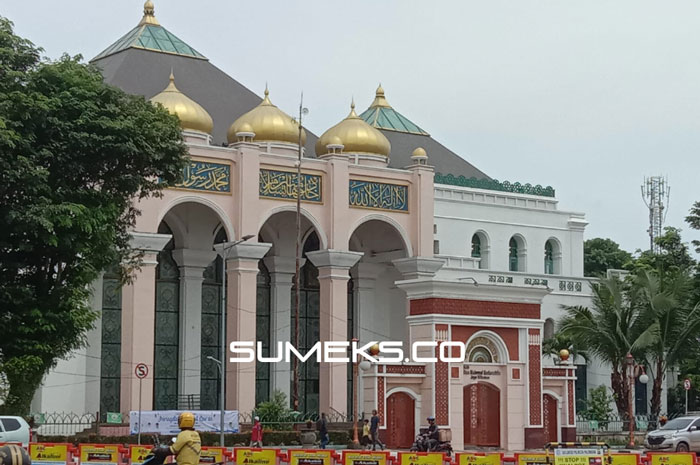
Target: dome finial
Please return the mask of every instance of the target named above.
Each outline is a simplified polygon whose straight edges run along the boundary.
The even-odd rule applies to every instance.
[[[171,71],[170,74],[169,79],[171,83],[174,83],[174,74],[173,67],[171,67]]]
[[[375,98],[369,108],[376,107],[382,107],[391,108],[391,106],[388,102],[385,97],[385,93],[381,83],[380,82],[378,88],[376,89]]]
[[[271,100],[269,98],[269,91],[267,81],[266,84],[264,92],[264,97],[263,102],[259,105],[272,106]]]
[[[149,24],[158,26],[159,24],[155,17],[154,10],[154,5],[151,0],[147,0],[144,4],[144,15],[139,25]]]

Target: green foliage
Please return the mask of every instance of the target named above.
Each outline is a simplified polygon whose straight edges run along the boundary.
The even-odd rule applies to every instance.
[[[110,264],[128,262],[132,267],[138,264],[129,246],[129,232],[138,214],[134,200],[158,194],[164,187],[179,180],[186,160],[187,149],[183,143],[177,118],[140,97],[132,96],[105,84],[98,70],[80,62],[80,58],[64,56],[56,62],[39,61],[39,51],[29,42],[14,35],[10,21],[0,17],[0,159],[3,168],[0,172],[0,275],[0,320],[4,335],[0,340],[0,368],[9,383],[8,397],[0,412],[26,415],[33,395],[43,376],[56,362],[84,344],[85,334],[97,316],[89,307],[90,285]]]
[[[603,385],[589,390],[589,398],[587,404],[587,409],[580,414],[587,420],[597,421],[600,428],[605,428],[613,412],[612,408],[610,406],[614,399],[609,393],[607,387]]]
[[[689,214],[685,219],[691,228],[695,230],[700,230],[700,201],[696,201],[691,208]],[[696,253],[700,254],[700,240],[693,240],[692,243],[695,248]]]
[[[573,338],[569,335],[562,332],[556,332],[553,337],[543,340],[542,345],[542,351],[543,355],[550,355],[555,357],[559,357],[559,352],[563,349],[567,349],[570,353],[571,360],[575,360],[577,356],[580,356],[586,360],[588,360],[588,356],[586,352],[577,347]]]
[[[627,269],[631,265],[633,258],[629,252],[622,250],[618,244],[610,239],[596,238],[584,241],[584,276],[605,277],[607,269]]]
[[[276,390],[272,395],[270,400],[260,403],[255,410],[255,415],[259,416],[261,421],[266,429],[277,430],[282,430],[290,423],[291,412],[287,398],[283,392]]]
[[[639,256],[634,263],[634,268],[655,272],[661,274],[691,273],[697,264],[690,254],[688,245],[682,241],[680,229],[672,227],[666,227],[662,236],[656,238],[655,243],[660,247],[660,253],[655,253],[649,250],[641,252]]]

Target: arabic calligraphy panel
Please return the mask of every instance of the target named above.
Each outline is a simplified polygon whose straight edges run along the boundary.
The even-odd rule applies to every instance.
[[[349,205],[353,207],[394,211],[404,212],[408,212],[408,187],[404,185],[399,185],[351,179],[349,185]]]
[[[298,183],[301,193],[301,200],[307,202],[322,203],[322,176],[304,173],[302,173],[299,180],[297,180],[297,172],[291,172],[266,169],[261,169],[259,180],[259,195],[261,198],[284,199],[297,200],[297,187]]]
[[[183,181],[173,186],[176,188],[200,191],[204,191],[220,193],[231,193],[231,187],[230,165],[226,164],[195,160],[191,160],[189,164],[184,168],[183,177]]]

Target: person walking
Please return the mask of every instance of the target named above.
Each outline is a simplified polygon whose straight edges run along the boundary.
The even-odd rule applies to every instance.
[[[364,419],[363,429],[362,432],[361,445],[365,447],[363,448],[368,450],[372,442],[369,421],[368,419]]]
[[[262,426],[259,417],[255,416],[254,420],[254,424],[252,429],[250,447],[255,447],[262,448],[263,444],[263,435]]]
[[[372,450],[376,450],[376,446],[379,445],[383,451],[386,446],[379,440],[379,425],[380,419],[378,413],[376,409],[372,410],[372,415],[370,423],[370,431],[372,438]]]
[[[320,448],[324,450],[329,442],[329,438],[327,426],[327,421],[325,413],[322,413],[320,418],[317,423],[317,429],[319,433],[320,441]]]

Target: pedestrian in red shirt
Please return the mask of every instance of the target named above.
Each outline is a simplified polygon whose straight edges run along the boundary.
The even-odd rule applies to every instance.
[[[258,415],[254,419],[254,424],[252,430],[251,438],[250,447],[257,447],[261,448],[263,445],[263,433],[261,424]]]

